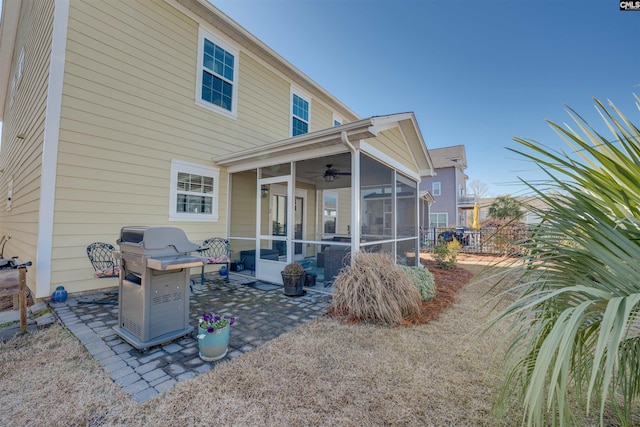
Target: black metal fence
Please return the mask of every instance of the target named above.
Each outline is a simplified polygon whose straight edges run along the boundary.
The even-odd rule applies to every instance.
[[[529,232],[526,227],[508,227],[498,228],[493,227],[474,230],[462,228],[435,228],[423,229],[421,233],[421,250],[431,251],[440,238],[450,242],[454,238],[460,242],[462,246],[462,252],[469,253],[500,255],[518,255],[521,251],[519,243],[528,238]]]

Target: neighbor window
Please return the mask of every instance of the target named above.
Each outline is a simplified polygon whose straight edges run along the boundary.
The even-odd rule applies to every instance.
[[[170,220],[191,221],[218,221],[218,201],[219,169],[177,160],[173,160],[171,166],[171,181]]]
[[[433,182],[432,185],[432,195],[435,196],[440,196],[441,194],[441,183],[439,182]]]
[[[446,213],[432,213],[429,215],[430,227],[433,228],[443,228],[447,227],[448,219],[448,214]]]
[[[237,63],[238,51],[206,31],[200,28],[197,86],[196,103],[214,111],[235,117],[237,100]]]
[[[308,133],[309,131],[309,101],[302,96],[296,93],[292,93],[292,136],[295,136]]]

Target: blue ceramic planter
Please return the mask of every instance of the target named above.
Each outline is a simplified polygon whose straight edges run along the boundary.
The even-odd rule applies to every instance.
[[[69,293],[65,290],[64,286],[58,286],[54,292],[52,294],[51,298],[51,302],[57,303],[60,302],[65,302],[67,298],[68,294]]]
[[[206,361],[213,361],[221,359],[227,355],[230,332],[230,324],[225,327],[217,330],[212,333],[208,333],[205,329],[198,327],[198,336],[199,354],[200,358]]]

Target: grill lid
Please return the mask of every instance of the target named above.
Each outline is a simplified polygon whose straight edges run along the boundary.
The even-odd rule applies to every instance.
[[[119,246],[138,246],[150,255],[161,255],[159,254],[169,255],[171,254],[166,252],[180,253],[195,252],[200,246],[189,241],[186,235],[182,229],[175,227],[161,227],[129,226],[122,228],[120,238],[117,242]]]

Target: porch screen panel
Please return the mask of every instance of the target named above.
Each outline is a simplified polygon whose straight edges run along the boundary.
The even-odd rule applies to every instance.
[[[417,264],[416,254],[419,254],[418,238],[413,239],[403,240],[396,242],[397,253],[396,256],[396,264],[401,265],[416,266]]]
[[[416,208],[417,204],[417,183],[414,181],[400,174],[396,174],[396,195],[397,201],[396,205],[397,225],[397,238],[414,237],[418,235],[417,220],[416,216],[417,212]]]
[[[360,195],[361,199],[362,235],[363,238],[378,239],[389,239],[393,237],[393,219],[394,214],[393,191],[393,170],[379,162],[365,155],[361,155],[361,182]]]

